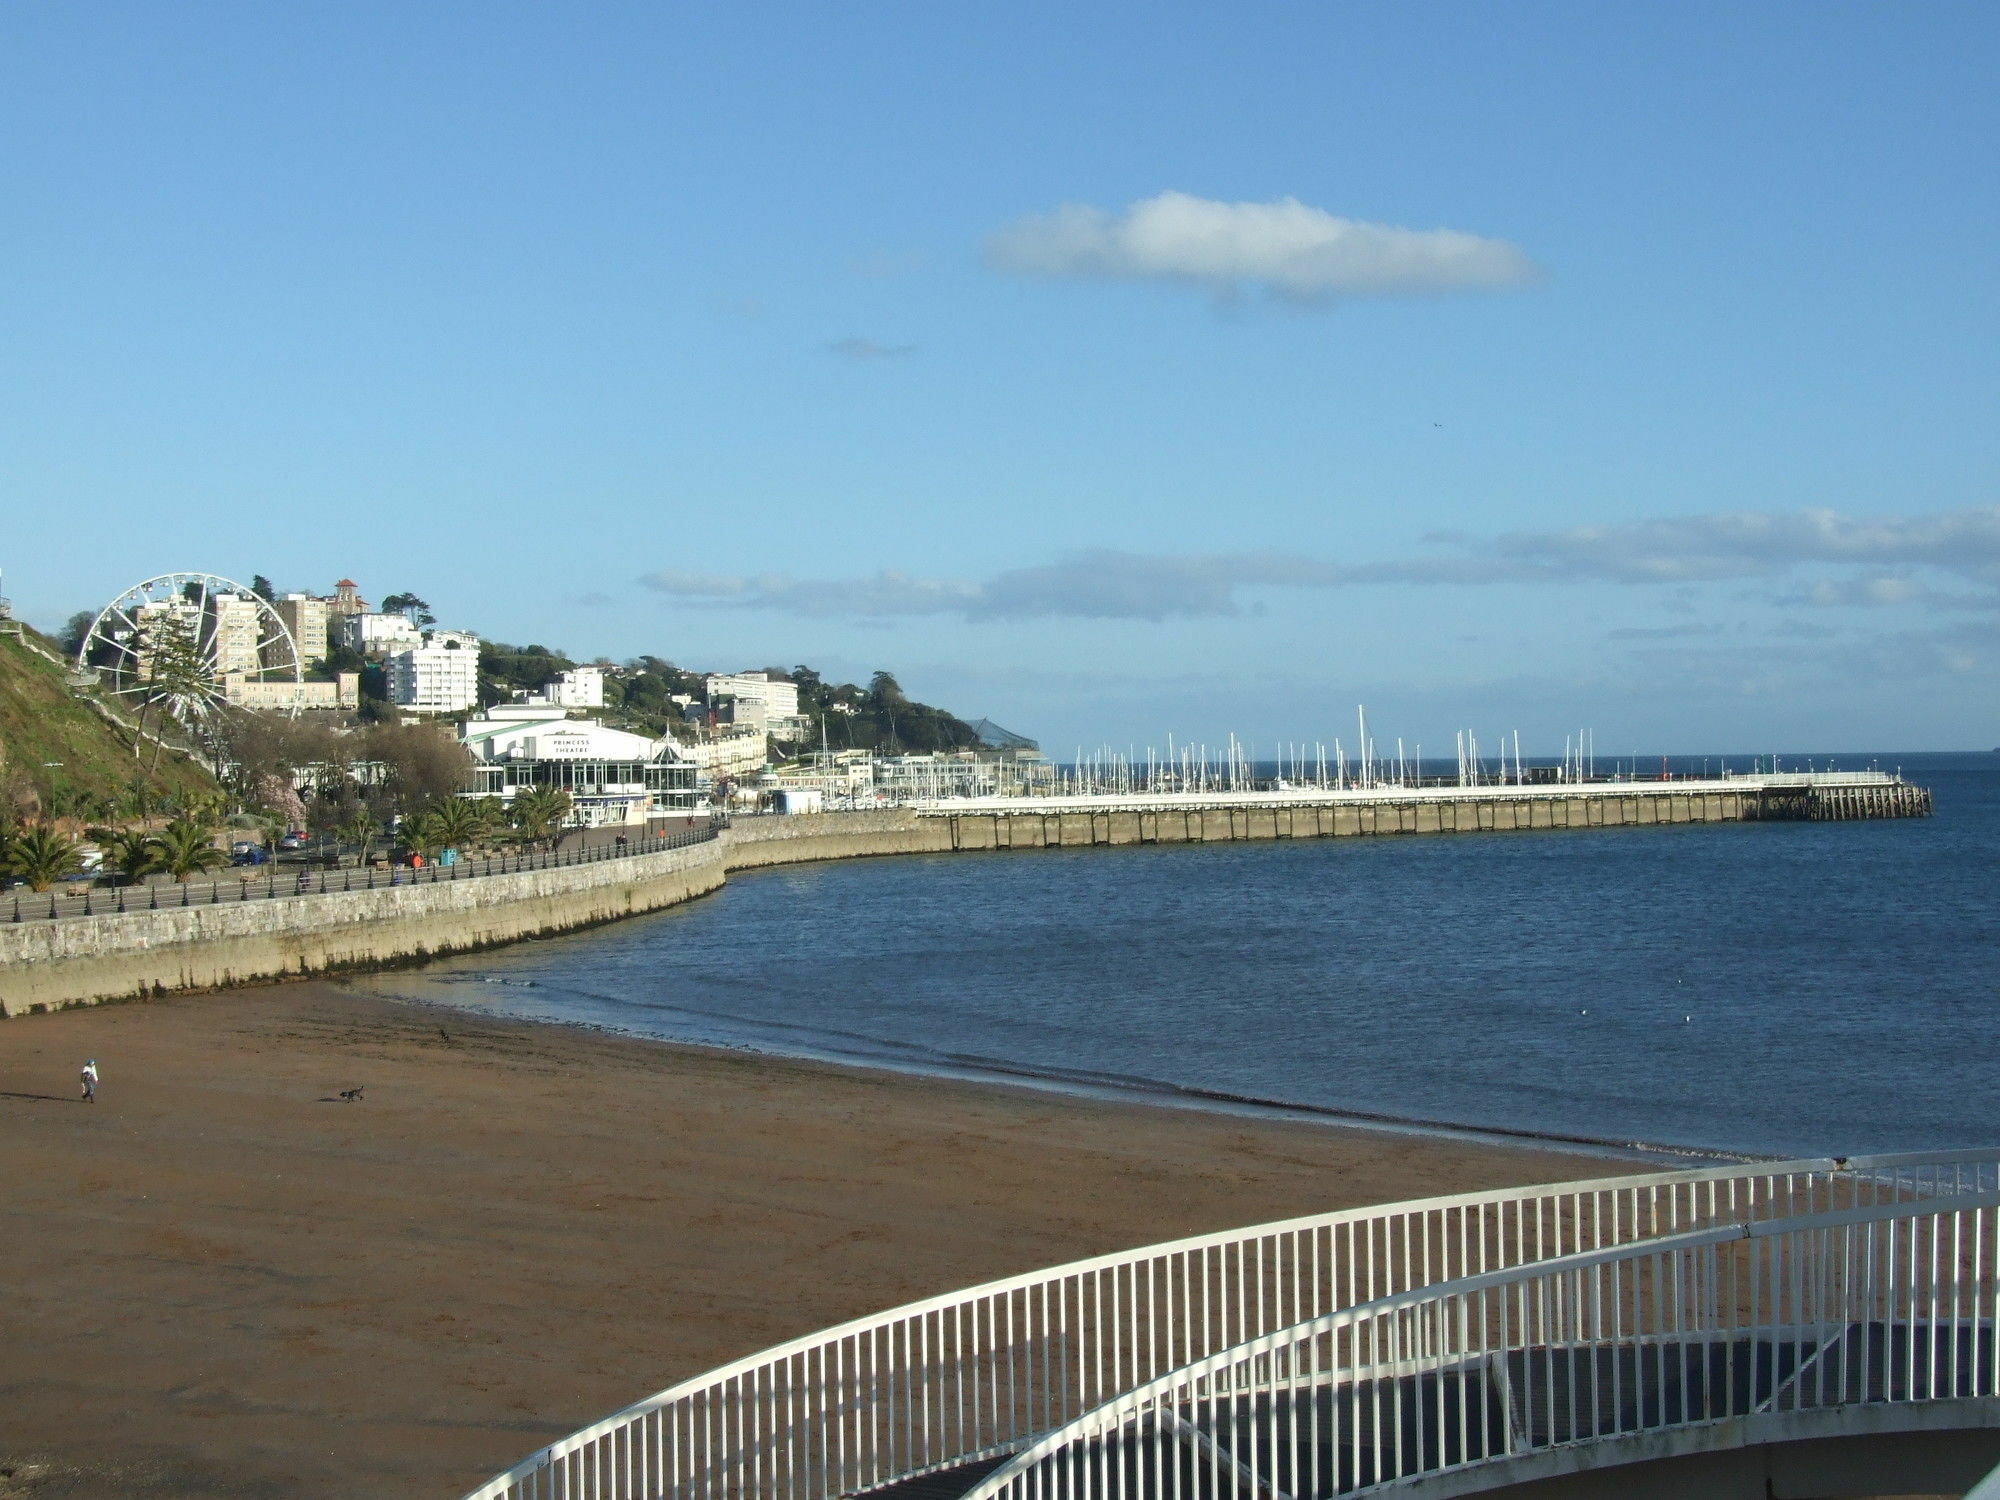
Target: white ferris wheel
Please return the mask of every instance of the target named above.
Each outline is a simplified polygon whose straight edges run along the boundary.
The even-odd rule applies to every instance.
[[[272,604],[249,588],[214,574],[180,571],[149,579],[124,591],[98,614],[79,649],[77,667],[95,673],[103,689],[140,713],[159,708],[191,729],[226,705],[297,711],[299,694],[285,687],[303,682],[303,665],[294,635]]]

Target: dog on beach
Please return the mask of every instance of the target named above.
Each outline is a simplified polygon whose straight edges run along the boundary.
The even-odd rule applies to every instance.
[[[361,1102],[365,1086],[339,1091],[339,1098],[345,1102]]]

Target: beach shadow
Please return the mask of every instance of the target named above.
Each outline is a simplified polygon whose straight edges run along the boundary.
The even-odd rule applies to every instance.
[[[35,1101],[81,1103],[85,1101],[75,1096],[55,1096],[20,1092],[0,1091],[0,1098],[8,1098]]]

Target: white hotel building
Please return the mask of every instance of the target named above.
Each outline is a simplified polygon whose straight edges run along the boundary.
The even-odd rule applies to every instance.
[[[408,712],[423,714],[459,714],[471,709],[478,703],[479,638],[472,632],[436,630],[423,633],[418,645],[390,652],[384,664],[390,701]]]

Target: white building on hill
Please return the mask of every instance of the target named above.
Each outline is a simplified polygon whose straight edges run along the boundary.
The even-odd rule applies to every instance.
[[[372,657],[421,645],[425,632],[405,614],[369,612],[333,617],[330,624],[340,644]]]
[[[406,711],[424,714],[452,714],[466,712],[478,703],[479,637],[470,632],[436,630],[421,634],[418,645],[391,652],[384,663],[390,701]]]
[[[565,708],[601,708],[604,704],[604,669],[593,665],[584,665],[563,672],[542,691],[551,704]]]
[[[741,703],[761,704],[767,720],[794,718],[798,715],[798,690],[796,684],[773,679],[766,670],[731,674],[708,675],[703,682],[711,705],[719,697],[730,697]]]
[[[500,799],[504,807],[525,787],[550,787],[569,792],[573,805],[569,826],[643,825],[649,813],[686,813],[697,806],[696,769],[670,738],[654,739],[587,720],[568,719],[560,706],[505,704],[463,725],[461,739],[476,761],[473,795]]]

